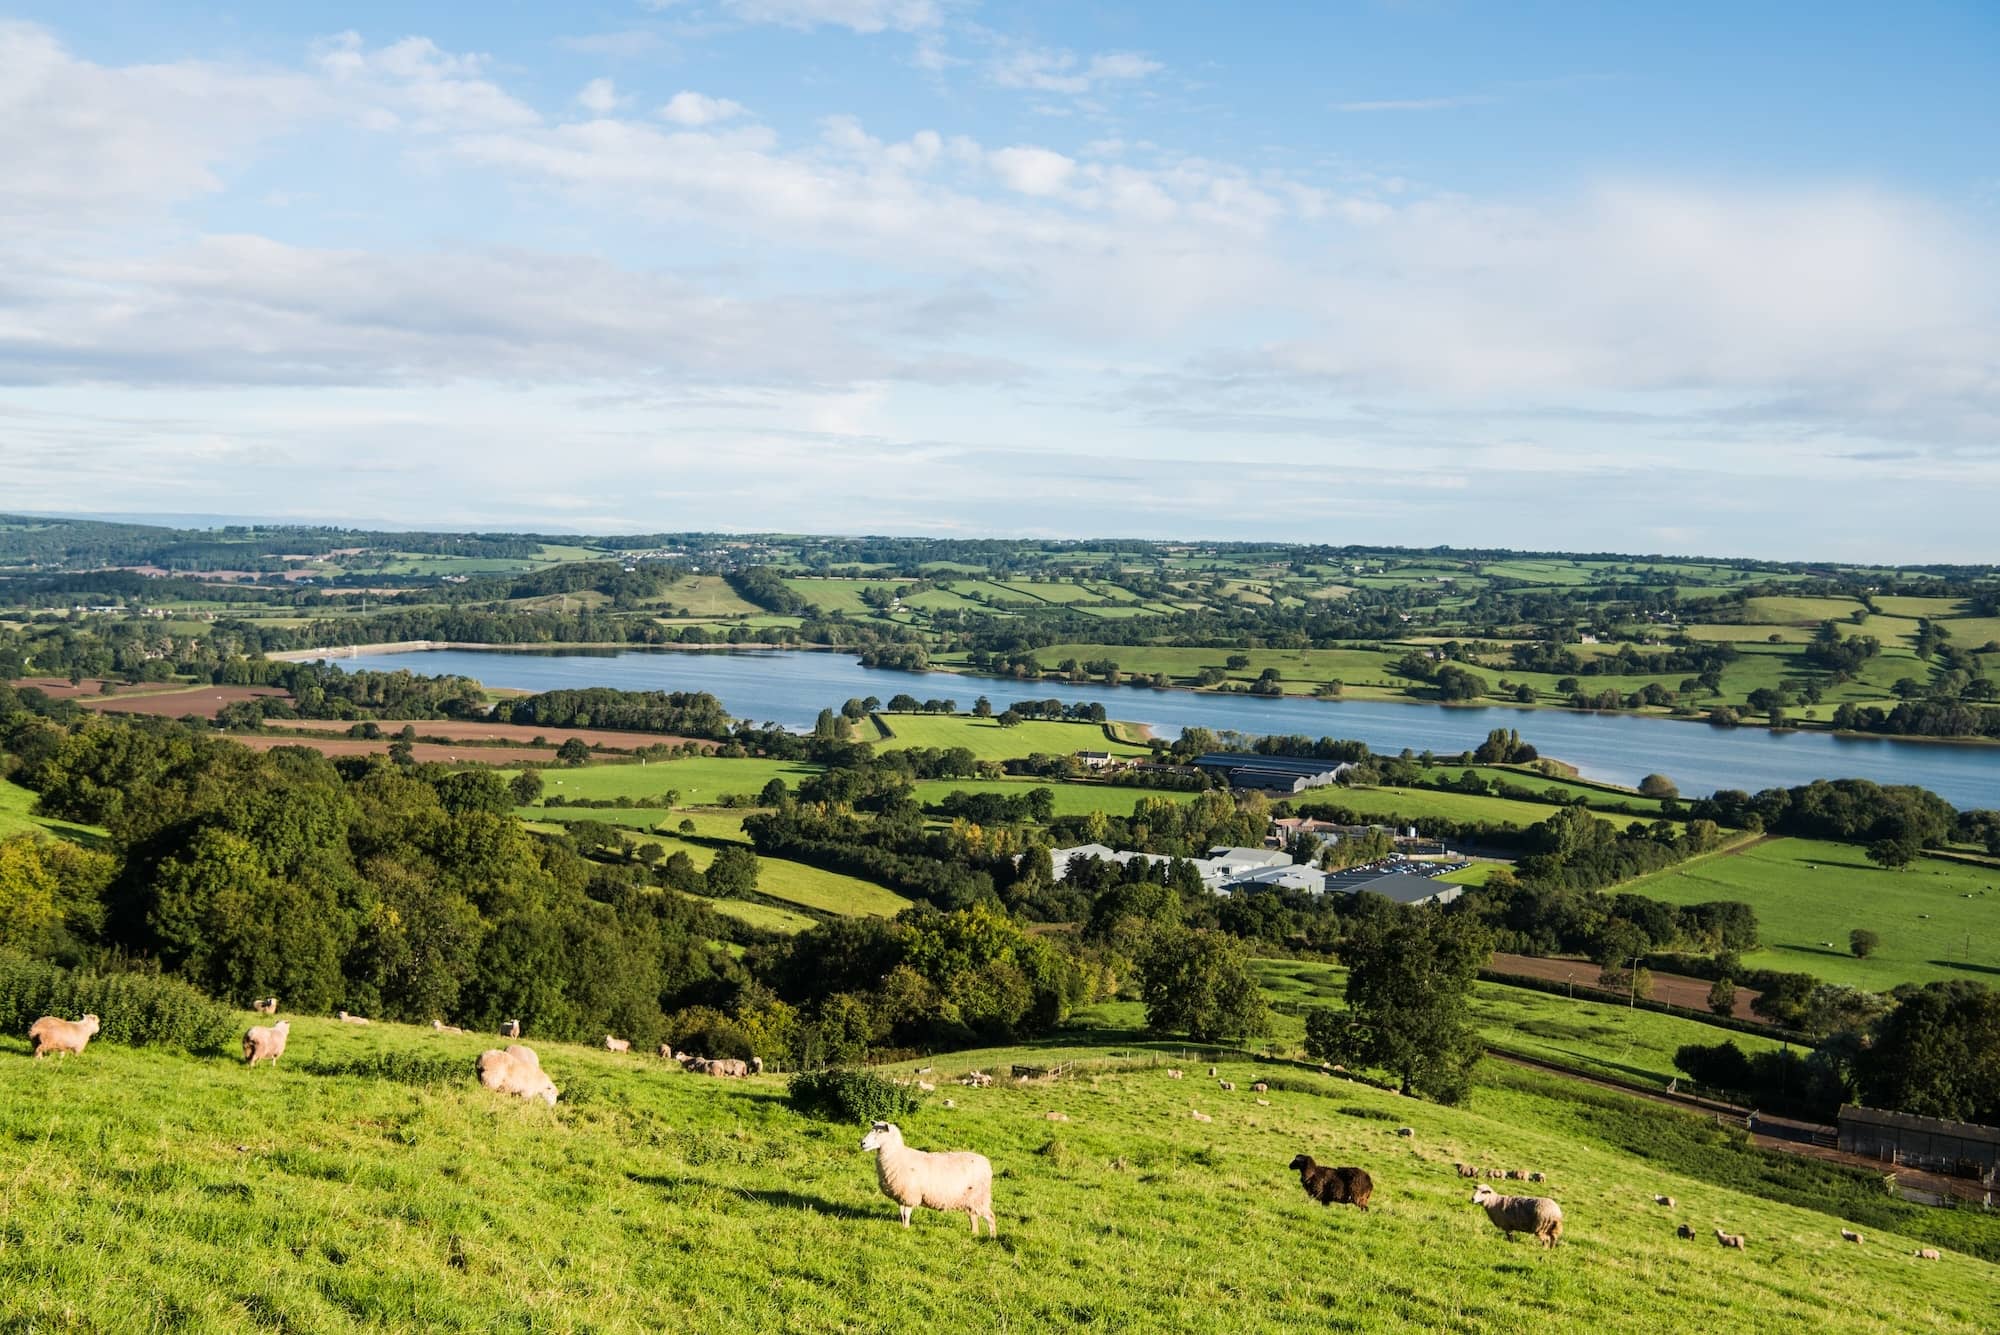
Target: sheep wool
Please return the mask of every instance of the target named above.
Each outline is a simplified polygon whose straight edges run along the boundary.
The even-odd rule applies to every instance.
[[[81,1054],[92,1035],[100,1031],[100,1019],[94,1014],[86,1014],[78,1021],[74,1022],[51,1016],[44,1016],[35,1021],[28,1030],[28,1035],[35,1044],[33,1056],[38,1059],[49,1052]]]
[[[980,1218],[986,1221],[990,1237],[998,1234],[991,1203],[992,1166],[985,1156],[970,1152],[924,1152],[907,1147],[896,1124],[877,1121],[861,1142],[861,1149],[877,1153],[878,1179],[883,1193],[898,1204],[903,1225],[909,1227],[914,1209],[920,1205],[940,1211],[966,1210],[974,1236],[978,1235]]]
[[[1298,1154],[1288,1166],[1299,1173],[1301,1185],[1308,1195],[1323,1205],[1336,1204],[1351,1204],[1366,1214],[1373,1189],[1372,1179],[1364,1169],[1350,1166],[1333,1167],[1319,1165],[1308,1155]]]
[[[1495,1226],[1510,1238],[1515,1233],[1530,1233],[1545,1247],[1553,1247],[1560,1239],[1563,1229],[1563,1215],[1558,1203],[1548,1197],[1538,1197],[1503,1195],[1482,1184],[1471,1197],[1471,1202],[1482,1206]]]
[[[552,1106],[558,1101],[559,1090],[539,1066],[538,1056],[532,1049],[516,1044],[503,1049],[486,1050],[478,1059],[476,1067],[481,1084],[490,1090],[531,1100],[539,1099]]]
[[[281,1021],[274,1025],[250,1027],[246,1032],[243,1042],[243,1056],[248,1065],[254,1067],[259,1061],[269,1060],[274,1067],[285,1050],[289,1027],[289,1021]]]

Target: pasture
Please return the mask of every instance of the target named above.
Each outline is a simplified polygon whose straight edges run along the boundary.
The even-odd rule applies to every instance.
[[[1729,853],[1710,855],[1623,885],[1620,890],[1678,904],[1727,899],[1747,902],[1757,911],[1763,948],[1744,957],[1756,967],[1811,973],[1830,982],[1882,991],[1899,983],[1970,978],[1990,985],[2000,980],[2000,871],[1926,857],[1902,871],[1885,870],[1868,861],[1856,845],[1774,837]],[[1849,932],[1857,927],[1876,931],[1881,943],[1868,959],[1856,959],[1848,949]]]
[[[490,1038],[297,1018],[283,1065],[247,1070],[234,1058],[95,1045],[80,1059],[29,1063],[21,1039],[0,1040],[14,1096],[0,1103],[0,1166],[10,1186],[0,1210],[0,1324],[25,1329],[580,1331],[703,1330],[1150,1329],[1233,1333],[1246,1328],[1493,1332],[1709,1330],[1974,1335],[1994,1324],[1990,1266],[1956,1251],[1931,1264],[1909,1254],[1955,1219],[1886,1201],[1863,1176],[1766,1156],[1699,1119],[1523,1074],[1491,1072],[1468,1108],[1439,1108],[1339,1079],[1224,1057],[1236,1094],[1163,1074],[1178,1048],[1074,1035],[1068,1044],[934,1058],[941,1077],[1010,1060],[1077,1061],[1072,1077],[1052,1087],[948,1088],[902,1122],[913,1146],[978,1149],[994,1162],[998,1240],[974,1242],[958,1219],[924,1211],[907,1231],[880,1193],[857,1127],[803,1119],[782,1099],[782,1076],[717,1082],[646,1057],[529,1040],[565,1096],[553,1109],[479,1089],[471,1063]],[[1450,1166],[1455,1161],[1544,1168],[1568,1219],[1563,1246],[1546,1253],[1498,1234]],[[1299,1152],[1367,1167],[1378,1186],[1369,1214],[1310,1202],[1286,1164]],[[309,1074],[385,1055],[402,1062],[395,1074]],[[1713,1226],[1748,1234],[1750,1251],[1724,1253],[1706,1237]],[[1863,1249],[1840,1241],[1842,1225],[1868,1228]],[[1247,1088],[1266,1076],[1278,1081],[1261,1107]],[[1680,1219],[1705,1231],[1695,1243],[1673,1238]],[[1673,1213],[1650,1204],[1655,1192],[1681,1200]]]
[[[0,838],[27,833],[54,836],[93,846],[108,838],[107,832],[100,827],[81,824],[34,814],[37,793],[0,777]]]
[[[1112,739],[1102,725],[1030,719],[1008,728],[991,719],[981,719],[968,714],[883,714],[875,715],[878,730],[888,733],[871,739],[880,751],[917,747],[944,749],[966,747],[982,760],[1020,759],[1032,754],[1069,755],[1082,750],[1098,750],[1121,756],[1144,756],[1151,753],[1145,747]],[[977,697],[976,683],[968,682],[963,696]]]

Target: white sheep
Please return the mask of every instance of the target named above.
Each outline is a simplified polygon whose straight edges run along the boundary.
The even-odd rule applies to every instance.
[[[1050,1111],[1044,1114],[1046,1120],[1052,1122],[1061,1122],[1065,1123],[1070,1120],[1067,1115],[1059,1111]]]
[[[262,1014],[275,1014],[278,1007],[278,999],[274,996],[252,1001],[252,1008],[254,1012]]]
[[[899,1128],[893,1123],[876,1121],[861,1143],[861,1149],[877,1153],[879,1183],[884,1194],[899,1205],[902,1224],[907,1228],[917,1205],[943,1211],[966,1210],[974,1236],[978,1235],[980,1218],[986,1219],[989,1236],[998,1236],[991,1202],[992,1168],[988,1158],[972,1152],[925,1152],[906,1147]]]
[[[1267,1082],[1261,1081],[1257,1081],[1251,1087],[1253,1093],[1265,1093],[1269,1091],[1269,1086]]]
[[[1181,1069],[1175,1068],[1169,1068],[1166,1072],[1169,1079],[1179,1080],[1184,1077],[1184,1073]]]
[[[367,1018],[351,1014],[341,1009],[336,1015],[340,1022],[357,1025],[366,1025],[370,1023]]]
[[[1191,1110],[1190,1116],[1192,1120],[1202,1123],[1210,1123],[1214,1120],[1211,1115]]]
[[[443,1034],[461,1035],[466,1032],[463,1028],[446,1024],[440,1020],[434,1018],[432,1025],[434,1031]]]
[[[1492,1222],[1510,1239],[1514,1233],[1531,1233],[1545,1247],[1553,1247],[1560,1239],[1563,1229],[1563,1216],[1559,1204],[1550,1198],[1502,1195],[1483,1183],[1471,1196],[1471,1202],[1484,1208]]]
[[[1844,1241],[1854,1244],[1861,1244],[1865,1241],[1860,1233],[1845,1229],[1839,1230]]]
[[[612,1052],[629,1052],[631,1044],[629,1040],[620,1039],[608,1034],[604,1036],[603,1043],[606,1050]]]
[[[499,1030],[501,1036],[518,1039],[522,1033],[521,1022],[517,1019],[508,1019],[501,1023]]]
[[[249,1066],[253,1067],[261,1060],[269,1060],[274,1067],[285,1050],[289,1027],[289,1021],[281,1021],[271,1026],[257,1026],[249,1028],[245,1034],[242,1047],[244,1059]]]
[[[552,1106],[557,1102],[560,1092],[540,1067],[537,1054],[530,1048],[520,1045],[511,1045],[503,1050],[486,1050],[477,1061],[478,1076],[483,1086],[493,1091],[510,1094],[526,1099],[540,1099]]]
[[[1714,1231],[1718,1242],[1722,1247],[1739,1250],[1746,1250],[1745,1239],[1743,1235],[1727,1233],[1718,1228]]]
[[[658,1056],[663,1059],[674,1060],[676,1055],[670,1043],[661,1043],[658,1048]]]
[[[94,1014],[85,1014],[80,1020],[74,1022],[51,1016],[42,1016],[29,1027],[28,1035],[35,1043],[33,1056],[38,1059],[50,1052],[81,1054],[92,1035],[100,1031],[100,1019]]]
[[[1653,1199],[1657,1205],[1668,1208],[1674,1208],[1677,1204],[1673,1197],[1666,1195],[1656,1195]]]
[[[1226,1080],[1219,1080],[1218,1083],[1220,1090],[1232,1092],[1236,1089],[1234,1082]]]
[[[1938,1249],[1932,1248],[1919,1248],[1914,1254],[1919,1259],[1935,1261],[1940,1259],[1940,1253]]]

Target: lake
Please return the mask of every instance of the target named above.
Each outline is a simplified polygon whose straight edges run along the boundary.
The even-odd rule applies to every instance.
[[[1169,739],[1189,725],[1258,734],[1298,734],[1360,739],[1379,752],[1431,750],[1454,753],[1474,747],[1495,727],[1514,727],[1543,753],[1573,764],[1589,778],[1631,786],[1647,773],[1664,773],[1690,796],[1728,787],[1751,790],[1845,777],[1923,786],[1961,807],[2000,808],[2000,748],[1736,728],[1637,716],[1486,706],[1463,707],[1379,701],[1326,701],[1213,694],[1135,686],[1112,687],[864,668],[848,654],[818,651],[611,650],[583,651],[428,650],[329,658],[342,668],[466,675],[491,686],[536,691],[602,686],[631,690],[700,690],[714,693],[734,717],[799,729],[811,726],[819,711],[856,696],[950,698],[964,711],[982,694],[999,710],[1022,699],[1102,703],[1111,717],[1149,725]]]

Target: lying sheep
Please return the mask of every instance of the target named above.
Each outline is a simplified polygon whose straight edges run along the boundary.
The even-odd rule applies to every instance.
[[[1504,1178],[1505,1170],[1497,1168],[1489,1168],[1485,1170],[1485,1178],[1492,1180],[1498,1180]]]
[[[275,1014],[278,1007],[278,999],[274,996],[253,1000],[251,1007],[254,1012],[262,1014]]]
[[[1045,1114],[1045,1120],[1052,1122],[1065,1123],[1070,1120],[1067,1115],[1059,1111],[1050,1111]]]
[[[1845,1229],[1839,1230],[1844,1241],[1854,1244],[1861,1244],[1865,1241],[1860,1233]]]
[[[487,1050],[478,1058],[477,1069],[480,1082],[489,1090],[513,1095],[526,1099],[540,1099],[553,1107],[559,1096],[558,1089],[540,1067],[537,1054],[530,1048],[520,1045],[511,1045],[503,1050]]]
[[[343,1010],[337,1011],[337,1017],[340,1022],[358,1025],[365,1025],[371,1022],[367,1018],[351,1014]]]
[[[1270,1100],[1263,1098],[1257,1098],[1255,1101],[1258,1106],[1266,1107],[1270,1107]]]
[[[1501,1195],[1483,1183],[1471,1197],[1471,1202],[1484,1207],[1491,1221],[1510,1239],[1514,1233],[1530,1233],[1545,1247],[1552,1247],[1559,1242],[1563,1229],[1563,1215],[1558,1203],[1547,1197]]]
[[[253,1067],[261,1060],[269,1060],[274,1067],[285,1050],[289,1027],[289,1021],[281,1021],[274,1025],[250,1027],[245,1034],[242,1047],[244,1059],[249,1066]]]
[[[1674,1208],[1677,1204],[1673,1197],[1665,1195],[1656,1195],[1653,1199],[1657,1205],[1668,1208]]]
[[[1690,1240],[1697,1236],[1695,1231],[1691,1225],[1682,1222],[1677,1228],[1676,1233],[1677,1239]]]
[[[606,1033],[603,1040],[603,1044],[606,1050],[612,1052],[629,1052],[631,1044],[629,1040],[620,1039]]]
[[[977,1071],[967,1072],[958,1082],[961,1086],[977,1088],[984,1088],[992,1086],[993,1078],[989,1073]]]
[[[1373,1189],[1372,1179],[1365,1170],[1352,1166],[1332,1167],[1319,1165],[1308,1155],[1298,1154],[1288,1166],[1299,1173],[1301,1185],[1310,1197],[1322,1204],[1352,1204],[1366,1214]]]
[[[1940,1251],[1935,1248],[1920,1248],[1913,1254],[1919,1259],[1935,1261],[1940,1259]]]
[[[718,1077],[746,1077],[749,1073],[748,1063],[741,1059],[691,1057],[686,1064],[690,1072]]]
[[[920,1079],[915,1082],[915,1087],[922,1092],[935,1092],[936,1088],[935,1084],[929,1081]]]
[[[1395,1134],[1401,1138],[1410,1138],[1414,1136],[1414,1129],[1406,1126],[1397,1129]]]
[[[879,1183],[884,1194],[899,1205],[902,1224],[907,1228],[917,1205],[943,1211],[966,1210],[974,1236],[978,1235],[980,1218],[985,1218],[990,1236],[998,1236],[991,1203],[992,1168],[988,1158],[972,1152],[924,1152],[907,1147],[896,1124],[876,1121],[861,1143],[862,1150],[877,1152]]]
[[[38,1059],[50,1052],[81,1054],[92,1035],[100,1031],[100,1019],[94,1014],[85,1014],[80,1020],[74,1022],[51,1016],[44,1016],[35,1021],[28,1030],[28,1035],[34,1042],[34,1057]]]
[[[1716,1239],[1722,1247],[1739,1250],[1745,1250],[1745,1239],[1743,1235],[1727,1233],[1718,1228],[1715,1232]]]
[[[1269,1086],[1267,1082],[1262,1081],[1254,1082],[1251,1088],[1252,1092],[1261,1094],[1269,1092]]]
[[[1196,1111],[1191,1111],[1190,1115],[1192,1120],[1202,1123],[1211,1123],[1213,1120],[1212,1116]]]
[[[446,1024],[440,1020],[434,1018],[432,1025],[434,1031],[443,1034],[462,1035],[466,1032],[463,1028]]]
[[[1480,1170],[1475,1166],[1462,1163],[1454,1163],[1454,1169],[1459,1177],[1469,1179],[1479,1178]]]
[[[518,1039],[522,1034],[521,1024],[518,1019],[508,1019],[501,1023],[499,1030],[501,1036]]]

